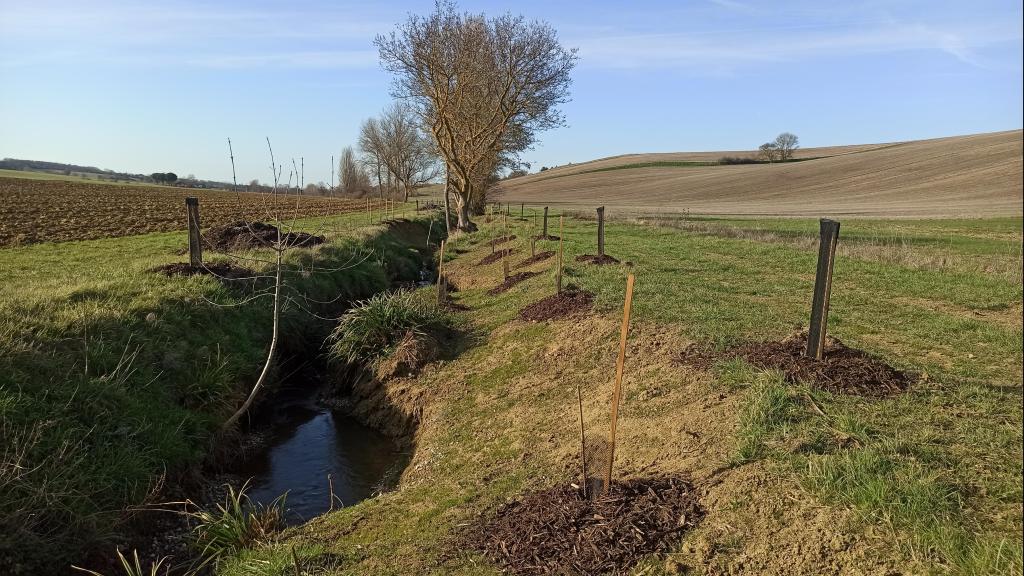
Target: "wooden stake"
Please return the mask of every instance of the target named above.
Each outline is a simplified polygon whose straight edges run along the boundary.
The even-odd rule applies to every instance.
[[[819,253],[806,352],[806,356],[820,360],[822,359],[826,333],[834,259],[840,226],[839,222],[827,219],[820,219],[820,236]]]
[[[605,209],[604,206],[597,208],[598,226],[598,254],[599,258],[603,258],[605,251],[605,236],[604,215]]]
[[[509,264],[507,260],[503,258],[502,262],[503,264],[504,279],[507,281],[510,275]]]
[[[583,411],[582,397],[580,385],[577,382],[577,394],[579,414],[580,428],[581,454],[582,476],[582,481],[581,485],[583,490],[583,495],[585,499],[587,496],[587,486],[586,451],[585,433]]]
[[[444,284],[445,284],[443,272],[444,260],[445,240],[442,240],[440,246],[438,270],[438,277],[437,281],[438,287],[438,305],[444,305],[445,295],[446,297]]]
[[[333,511],[334,503],[335,502],[333,488],[333,480],[332,476],[329,472],[327,476],[329,487],[329,511]]]
[[[627,281],[623,319],[620,336],[620,345],[616,368],[614,387],[611,408],[611,424],[609,442],[609,452],[607,466],[605,473],[604,492],[608,492],[610,488],[614,459],[617,425],[618,410],[621,399],[621,383],[623,374],[632,298],[634,282],[634,274],[629,274]]]
[[[197,197],[187,197],[186,201],[188,236],[188,246],[190,258],[190,264],[192,268],[198,268],[202,266],[202,251],[199,212],[199,201]]]
[[[542,236],[546,240],[548,235],[547,233],[548,211],[548,207],[544,207],[543,227]]]
[[[562,289],[562,279],[563,257],[563,243],[562,236],[564,235],[563,228],[563,222],[564,216],[560,216],[559,225],[560,234],[559,235],[558,263],[557,267],[556,282],[556,294],[560,294]]]

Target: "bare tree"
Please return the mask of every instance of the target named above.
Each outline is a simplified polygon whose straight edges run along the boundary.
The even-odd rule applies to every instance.
[[[776,143],[772,142],[762,144],[759,148],[759,156],[763,161],[773,162],[777,160],[779,155],[779,151]]]
[[[492,18],[479,14],[460,14],[452,2],[439,0],[433,13],[425,17],[413,15],[388,36],[378,36],[375,41],[384,67],[394,75],[393,95],[408,102],[432,137],[443,160],[454,195],[460,229],[471,230],[476,228],[469,219],[470,204],[485,193],[486,182],[504,160],[517,155],[535,142],[537,133],[565,124],[558,106],[569,100],[570,73],[577,60],[576,49],[567,49],[560,44],[554,29],[544,22],[528,22],[522,17],[508,14]]]
[[[351,146],[344,148],[339,163],[339,179],[342,192],[347,195],[354,196],[364,195],[370,189],[369,179],[362,165],[357,161],[356,156]]]
[[[778,135],[774,142],[777,149],[779,158],[782,162],[791,159],[795,150],[799,148],[799,141],[797,136],[791,133],[785,132]]]
[[[382,113],[379,123],[380,135],[384,145],[383,158],[386,167],[398,185],[402,187],[405,201],[408,201],[410,193],[415,187],[435,179],[439,173],[437,158],[430,138],[421,131],[416,117],[411,107],[406,102],[396,102]]]
[[[367,170],[372,171],[376,178],[378,193],[382,199],[384,195],[386,167],[385,159],[387,147],[380,128],[380,121],[376,118],[371,118],[364,121],[361,126],[358,144],[362,155],[362,161]]]

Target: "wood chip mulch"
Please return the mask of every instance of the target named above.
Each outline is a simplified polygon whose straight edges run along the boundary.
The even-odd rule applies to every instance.
[[[542,261],[549,259],[555,255],[555,251],[543,251],[536,254],[522,261],[515,266],[517,268],[523,268]]]
[[[559,294],[550,296],[527,306],[520,311],[519,318],[525,321],[543,321],[565,317],[573,314],[586,312],[592,307],[594,295],[589,292],[581,290],[564,290]]]
[[[516,285],[526,280],[539,274],[538,272],[525,271],[512,275],[504,279],[503,283],[488,290],[487,293],[493,296],[504,292]]]
[[[516,239],[518,237],[515,235],[510,235],[508,236],[504,236],[493,239],[487,243],[492,246],[496,246]]]
[[[826,338],[822,361],[804,355],[807,341],[807,332],[801,332],[780,341],[747,342],[718,351],[709,346],[693,344],[684,350],[677,358],[680,363],[706,370],[718,360],[740,358],[759,368],[781,371],[790,383],[804,382],[816,387],[835,393],[874,397],[890,396],[904,391],[917,379],[915,375],[898,370],[882,360],[863,351],[851,348],[834,338]]]
[[[507,504],[468,529],[463,535],[462,548],[479,552],[505,567],[508,572],[517,575],[552,574],[622,574],[648,555],[665,551],[680,539],[682,534],[696,526],[704,515],[693,486],[681,478],[662,477],[613,482],[610,493],[591,500],[583,496],[582,490],[568,484],[527,494],[520,500]]]
[[[613,257],[606,255],[599,256],[597,255],[589,255],[585,254],[576,257],[576,262],[583,262],[598,265],[618,264],[620,261]]]
[[[175,263],[159,266],[150,270],[152,272],[159,273],[169,276],[211,275],[224,279],[234,280],[243,279],[250,279],[256,276],[256,272],[247,268],[223,262],[218,262],[214,263],[205,263],[199,267],[194,267],[189,263]]]
[[[507,249],[497,250],[484,258],[478,262],[478,265],[488,265],[501,260],[503,258],[515,252],[514,249],[509,248]]]

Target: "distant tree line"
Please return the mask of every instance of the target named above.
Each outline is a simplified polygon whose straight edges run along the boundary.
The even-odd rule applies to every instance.
[[[173,184],[178,180],[178,176],[174,172],[161,173],[158,172],[150,174],[150,178],[153,182],[161,184]]]

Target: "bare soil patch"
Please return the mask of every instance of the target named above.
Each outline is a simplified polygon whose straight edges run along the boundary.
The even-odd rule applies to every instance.
[[[548,259],[555,255],[555,251],[543,251],[536,254],[522,261],[516,265],[516,268],[523,268],[531,265]]]
[[[540,234],[532,237],[533,239],[538,240],[551,240],[555,241],[560,240],[560,237],[555,235],[549,235]]]
[[[621,262],[617,259],[608,255],[589,255],[585,254],[576,257],[576,262],[588,263],[596,265],[617,264]]]
[[[175,263],[164,265],[151,269],[151,272],[160,273],[169,276],[212,275],[221,278],[235,280],[252,278],[257,274],[252,270],[247,268],[224,262],[217,262],[215,263],[205,263],[199,267],[194,267],[189,263]]]
[[[515,235],[510,235],[506,236],[502,236],[497,238],[492,239],[488,244],[492,246],[496,246],[516,239],[518,237]]]
[[[487,256],[480,261],[477,265],[487,265],[491,264],[500,260],[506,256],[510,255],[515,252],[515,249],[510,248],[506,249],[498,250]]]
[[[211,228],[203,234],[204,245],[214,250],[224,252],[274,246],[278,239],[278,228],[270,224],[256,221],[248,222],[242,220]],[[299,247],[308,248],[325,242],[326,238],[302,232],[281,232],[281,242],[288,247]]]
[[[543,321],[565,317],[574,314],[588,311],[592,307],[594,295],[589,292],[581,290],[566,290],[558,294],[552,295],[527,306],[520,311],[519,318],[525,321]]]
[[[804,382],[835,393],[875,397],[887,396],[903,392],[916,378],[863,351],[851,348],[834,338],[827,338],[822,360],[818,360],[804,356],[807,340],[807,332],[800,332],[781,341],[757,342],[747,342],[718,352],[705,345],[691,345],[679,355],[679,361],[684,364],[704,369],[708,368],[718,359],[740,358],[759,368],[780,370],[790,382]]]
[[[577,487],[563,485],[527,494],[521,500],[505,505],[479,525],[472,527],[466,535],[466,547],[480,552],[503,565],[513,574],[622,574],[647,555],[664,551],[684,533],[698,524],[704,515],[692,486],[683,479],[664,477],[613,483],[609,494],[590,501]]]
[[[539,274],[538,272],[525,271],[512,275],[505,279],[503,283],[487,291],[487,293],[493,296],[504,292],[516,285],[526,280]]]

